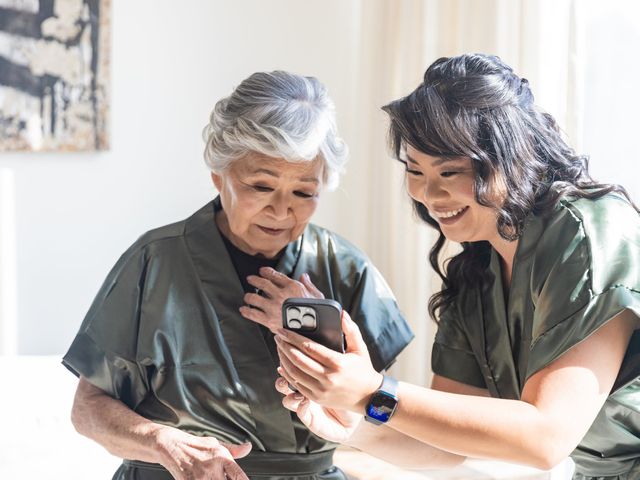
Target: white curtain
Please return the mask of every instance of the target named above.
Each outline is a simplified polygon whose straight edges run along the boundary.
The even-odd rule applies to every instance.
[[[402,166],[390,158],[386,145],[387,118],[379,107],[408,93],[418,85],[427,66],[439,57],[475,52],[496,54],[531,82],[538,103],[555,116],[575,142],[579,140],[581,109],[581,79],[579,13],[574,0],[361,0],[361,54],[358,71],[358,101],[356,107],[361,119],[356,141],[352,143],[352,160],[366,176],[361,183],[366,188],[361,193],[367,197],[368,253],[387,279],[416,334],[416,338],[393,367],[393,373],[403,380],[425,385],[431,380],[430,354],[436,325],[428,318],[427,303],[430,295],[440,287],[440,281],[428,265],[428,252],[435,239],[435,232],[414,218],[404,186]]]

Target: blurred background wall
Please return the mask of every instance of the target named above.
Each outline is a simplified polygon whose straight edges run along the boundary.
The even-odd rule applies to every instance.
[[[635,141],[640,101],[633,85],[640,74],[637,58],[640,45],[640,7],[632,0],[183,0],[113,0],[111,11],[111,150],[98,153],[1,153],[0,158],[0,353],[7,355],[63,355],[106,274],[122,252],[144,231],[185,217],[216,195],[202,157],[201,131],[215,102],[253,71],[281,69],[318,77],[327,87],[336,104],[339,130],[351,149],[351,159],[339,191],[325,194],[314,221],[347,237],[369,254],[388,280],[418,336],[395,367],[397,376],[418,383],[428,382],[430,347],[434,328],[425,311],[428,297],[438,285],[428,268],[427,253],[433,239],[429,231],[414,221],[403,185],[402,168],[388,156],[385,145],[386,119],[378,107],[414,89],[426,68],[435,58],[467,52],[496,53],[530,81],[538,103],[555,115],[578,150],[592,154],[592,171],[603,180],[623,183],[640,200],[640,176]]]

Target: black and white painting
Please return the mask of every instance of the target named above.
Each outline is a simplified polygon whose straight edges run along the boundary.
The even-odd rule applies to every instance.
[[[80,151],[103,150],[108,148],[109,62],[110,30],[109,26],[110,0],[0,0],[0,151]]]

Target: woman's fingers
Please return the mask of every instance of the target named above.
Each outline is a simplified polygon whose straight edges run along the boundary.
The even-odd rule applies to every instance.
[[[308,274],[307,273],[303,273],[300,278],[300,282],[305,286],[315,298],[325,298],[323,293],[312,283],[310,278]]]
[[[305,398],[302,394],[296,393],[295,394],[291,394],[283,397],[282,401],[282,405],[287,409],[294,412],[298,412],[301,406],[302,402],[305,402]]]
[[[283,288],[295,281],[288,277],[282,273],[270,267],[261,267],[259,270],[260,276],[270,281],[278,287]]]
[[[270,315],[273,315],[274,311],[277,311],[279,314],[279,309],[275,308],[276,307],[272,301],[258,294],[254,293],[246,293],[243,298],[246,304],[257,308],[261,310]]]
[[[275,384],[276,390],[280,393],[284,395],[288,395],[296,393],[295,392],[289,388],[289,383],[284,377],[280,377],[276,380]]]
[[[233,458],[242,458],[249,454],[252,448],[252,443],[248,442],[241,444],[231,444],[220,442],[220,445],[224,446],[229,452]]]
[[[247,278],[247,282],[254,287],[263,292],[270,298],[276,298],[280,292],[280,288],[276,286],[273,282],[266,278],[256,275],[248,275]]]
[[[309,375],[315,378],[316,377],[324,375],[327,373],[326,368],[320,363],[305,354],[297,348],[285,342],[276,336],[275,339],[279,350],[279,354],[284,355],[299,369],[304,373]]]
[[[271,324],[271,317],[267,316],[264,311],[254,308],[247,306],[243,306],[239,308],[239,310],[242,316],[247,319],[251,320],[273,330],[275,326]],[[278,323],[277,327],[282,326]]]
[[[230,480],[249,480],[249,478],[242,470],[236,462],[229,461],[224,463],[224,470],[222,478]]]
[[[348,313],[343,309],[342,316],[342,328],[345,335],[345,341],[347,345],[346,353],[353,353],[364,354],[369,358],[368,349],[357,324],[353,321]]]
[[[341,354],[330,349],[301,335],[283,328],[276,329],[276,342],[283,342],[279,344],[284,347],[288,344],[296,348],[306,356],[324,367],[328,367],[332,369],[339,368],[340,362]]]
[[[295,361],[293,361],[285,355],[281,353],[280,358],[280,366],[282,367],[282,371],[281,375],[303,395],[308,396],[311,388],[317,390],[319,386],[318,382],[313,376],[306,373],[296,365]]]

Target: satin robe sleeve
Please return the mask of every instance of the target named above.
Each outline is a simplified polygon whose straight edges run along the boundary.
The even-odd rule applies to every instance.
[[[76,375],[82,377],[114,398],[118,399],[133,409],[142,401],[148,390],[148,382],[137,361],[137,343],[141,301],[145,283],[145,274],[147,263],[143,249],[135,245],[125,252],[108,275],[92,304],[72,344],[63,359],[63,364]]]
[[[459,310],[454,302],[441,315],[438,323],[438,327],[433,346],[431,360],[433,373],[440,376],[479,388],[487,388],[483,375],[473,351],[467,335],[460,323]]]
[[[552,362],[572,347],[586,338],[622,311],[628,308],[640,318],[640,220],[637,212],[621,197],[609,195],[595,201],[583,199],[571,202],[561,201],[558,212],[547,226],[536,250],[530,281],[532,299],[535,306],[527,378]]]
[[[378,371],[389,368],[395,361],[397,356],[415,336],[400,310],[390,288],[378,270],[371,263],[367,262],[361,273],[347,309],[355,323],[359,325],[369,352],[374,368]]]

